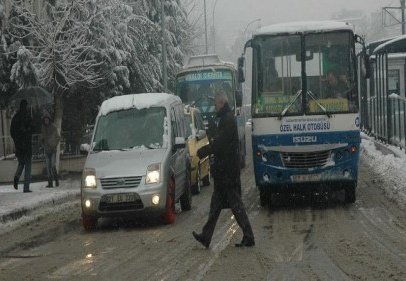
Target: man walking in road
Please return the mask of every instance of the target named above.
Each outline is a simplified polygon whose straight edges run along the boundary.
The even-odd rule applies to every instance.
[[[18,160],[18,166],[14,178],[14,187],[17,191],[19,179],[22,173],[23,169],[25,170],[24,179],[24,184],[23,193],[32,192],[29,188],[31,177],[31,169],[32,147],[32,135],[31,118],[28,112],[27,107],[27,100],[23,99],[20,103],[20,107],[18,112],[13,116],[10,129],[10,133],[15,145],[15,154]]]
[[[199,149],[198,154],[199,158],[203,158],[214,153],[214,163],[211,168],[212,175],[214,179],[214,188],[211,200],[208,220],[204,226],[201,234],[193,233],[194,238],[208,249],[220,213],[226,203],[230,207],[235,218],[243,233],[243,237],[240,243],[235,244],[236,247],[251,247],[255,245],[255,241],[252,229],[241,198],[240,164],[238,132],[233,113],[229,107],[226,93],[222,91],[216,94],[214,101],[218,119],[218,124],[214,130],[214,134],[208,145]]]
[[[55,186],[59,187],[59,181],[56,166],[56,157],[57,147],[60,140],[60,136],[56,127],[53,125],[50,114],[46,111],[44,111],[42,117],[42,126],[41,130],[42,136],[42,144],[43,144],[46,161],[48,180],[48,185],[45,187],[52,188],[53,186],[53,178],[55,181]]]

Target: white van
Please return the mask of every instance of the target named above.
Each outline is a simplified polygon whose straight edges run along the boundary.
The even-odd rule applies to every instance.
[[[175,203],[180,201],[182,210],[191,210],[192,199],[190,181],[190,167],[188,151],[186,141],[186,126],[182,103],[179,97],[164,93],[148,93],[146,94],[134,94],[114,97],[103,102],[96,119],[94,131],[83,173],[81,187],[81,201],[83,226],[87,230],[95,229],[98,217],[117,216],[124,216],[158,218],[165,223],[175,223]]]

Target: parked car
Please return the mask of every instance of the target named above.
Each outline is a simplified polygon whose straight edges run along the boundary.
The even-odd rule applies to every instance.
[[[186,105],[184,110],[187,127],[189,154],[191,158],[191,170],[190,168],[191,176],[191,180],[192,192],[196,194],[200,193],[202,186],[206,186],[210,185],[210,165],[209,156],[203,159],[199,159],[197,155],[197,150],[202,147],[208,144],[209,142],[205,129],[201,115],[198,110],[198,109],[192,106]]]
[[[168,224],[175,222],[175,203],[180,201],[182,210],[191,210],[192,196],[190,184],[190,160],[186,139],[186,126],[183,107],[180,98],[171,94],[157,93],[117,96],[103,102],[96,120],[94,132],[85,164],[82,178],[81,191],[82,223],[85,229],[90,230],[95,228],[99,217],[118,216],[157,218]]]

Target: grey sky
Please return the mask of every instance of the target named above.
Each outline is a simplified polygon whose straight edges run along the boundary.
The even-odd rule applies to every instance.
[[[207,23],[209,31],[212,26],[213,11],[214,12],[215,26],[217,32],[229,34],[234,34],[240,30],[244,30],[248,23],[260,17],[262,26],[269,24],[280,22],[311,20],[329,20],[333,14],[339,12],[344,9],[349,10],[363,10],[368,17],[372,12],[381,11],[383,6],[400,6],[400,0],[206,0],[207,12]],[[249,27],[256,27],[256,23]]]

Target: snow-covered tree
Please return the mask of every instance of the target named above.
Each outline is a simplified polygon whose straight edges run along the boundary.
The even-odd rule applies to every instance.
[[[25,46],[33,55],[34,64],[40,72],[39,84],[50,91],[55,95],[55,123],[60,130],[63,113],[63,103],[73,96],[78,103],[84,101],[81,95],[91,96],[93,101],[97,103],[112,96],[140,92],[157,92],[162,90],[162,44],[160,0],[74,0],[44,1],[44,9],[46,16],[41,18],[18,4],[22,1],[14,1],[15,14],[10,19],[10,30],[14,36],[14,40]],[[170,88],[174,89],[174,77],[186,55],[192,53],[191,46],[192,30],[188,23],[187,16],[179,0],[165,0],[165,8],[167,27],[167,66]],[[64,118],[70,121],[76,118]]]
[[[38,84],[39,72],[33,63],[33,58],[32,53],[25,48],[26,47],[21,45],[17,53],[17,62],[12,66],[10,79],[16,83],[20,89],[22,88],[26,88],[30,86],[34,86]]]

